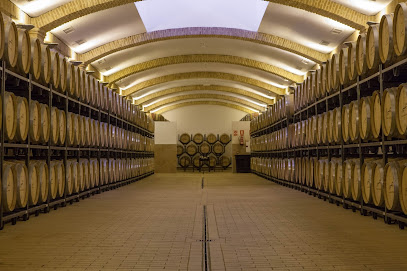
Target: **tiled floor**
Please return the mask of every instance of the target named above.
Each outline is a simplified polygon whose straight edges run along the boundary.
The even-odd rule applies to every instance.
[[[28,222],[20,222],[15,226],[7,225],[0,233],[0,270],[198,270],[202,270],[204,217],[203,206],[206,206],[209,262],[211,270],[407,270],[407,230],[401,231],[395,226],[385,225],[383,221],[365,217],[294,190],[277,185],[250,174],[213,173],[204,175],[205,185],[202,190],[202,174],[179,173],[175,174],[158,174],[131,185],[93,197],[39,217],[31,217]]]

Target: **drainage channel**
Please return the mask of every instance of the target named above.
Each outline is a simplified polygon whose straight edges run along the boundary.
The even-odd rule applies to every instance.
[[[202,224],[203,222],[202,231],[202,239],[200,240],[202,243],[202,270],[207,271],[211,270],[210,258],[210,254],[209,243],[212,240],[209,240],[208,221],[207,208],[206,201],[204,201],[203,204],[203,217]],[[204,189],[205,185],[204,173],[202,176],[201,188]]]
[[[210,270],[210,255],[209,242],[212,240],[209,240],[207,217],[207,209],[205,204],[203,207],[203,236],[202,240],[203,244],[203,270],[208,271]]]

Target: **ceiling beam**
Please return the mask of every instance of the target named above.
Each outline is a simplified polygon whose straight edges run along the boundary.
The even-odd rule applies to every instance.
[[[223,106],[239,110],[250,114],[252,113],[256,113],[256,112],[245,107],[230,103],[218,101],[188,101],[190,102],[181,103],[165,107],[153,113],[160,114],[162,114],[168,111],[183,107],[195,105],[214,105]]]
[[[269,64],[246,58],[236,56],[226,55],[204,54],[195,54],[191,55],[180,55],[160,58],[138,64],[125,68],[109,76],[104,77],[106,82],[114,83],[131,75],[148,70],[169,65],[191,63],[219,63],[239,65],[267,72],[291,81],[297,83],[301,83],[304,81],[304,77],[299,75],[294,74],[283,69]]]
[[[193,92],[208,90],[223,92],[232,93],[245,96],[267,104],[273,104],[274,100],[269,98],[264,97],[249,91],[231,87],[218,85],[211,85],[207,86],[201,85],[191,85],[187,86],[183,86],[171,88],[156,92],[148,95],[135,101],[137,105],[143,104],[147,104],[151,103],[155,99],[157,99],[163,96],[179,93],[183,93],[187,94]]]
[[[233,81],[250,85],[258,87],[278,95],[285,95],[285,89],[279,88],[259,80],[247,77],[234,74],[217,72],[205,72],[196,72],[182,73],[172,74],[154,78],[149,80],[144,81],[131,87],[127,89],[122,92],[125,96],[131,95],[143,89],[160,84],[166,83],[178,80],[195,79],[209,78],[214,79],[226,80]]]
[[[322,63],[328,59],[329,54],[322,53],[305,46],[283,38],[268,34],[238,29],[211,27],[195,27],[193,28],[182,28],[163,30],[140,34],[131,36],[104,44],[83,54],[77,54],[77,59],[86,65],[114,53],[127,49],[146,44],[176,39],[197,38],[221,38],[247,41],[285,50],[311,60],[318,63]]]
[[[155,109],[169,104],[172,103],[184,100],[203,99],[215,99],[229,101],[241,104],[260,111],[264,110],[264,107],[255,104],[246,100],[239,98],[227,95],[213,94],[209,94],[206,93],[202,94],[191,94],[172,97],[167,98],[152,105],[147,107],[144,107],[144,111],[149,112]]]

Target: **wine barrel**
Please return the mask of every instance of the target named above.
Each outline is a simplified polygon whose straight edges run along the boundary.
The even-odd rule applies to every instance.
[[[49,190],[49,179],[48,181],[49,176],[49,172],[47,163],[45,161],[37,160],[31,160],[30,163],[33,163],[36,169],[37,175],[38,180],[40,189],[39,190],[39,196],[38,203],[46,203],[48,198]]]
[[[327,94],[331,93],[332,85],[331,79],[332,67],[331,61],[329,59],[326,61],[326,65],[324,70],[325,72],[325,90]]]
[[[64,197],[66,180],[65,177],[65,167],[63,161],[55,161],[56,180],[58,193],[57,192],[58,197]]]
[[[47,143],[49,139],[50,135],[50,114],[48,105],[44,104],[40,104],[40,138],[39,142],[42,143]]]
[[[343,190],[342,190],[344,198],[350,199],[352,196],[352,192],[351,194],[352,188],[352,181],[354,177],[354,173],[355,163],[357,162],[356,159],[349,159],[344,162],[343,171],[344,169],[343,176]]]
[[[6,212],[11,212],[15,209],[16,205],[17,195],[17,182],[15,169],[12,164],[5,161],[3,162],[2,183],[2,195],[1,199],[2,199],[3,210]]]
[[[359,129],[360,125],[359,116],[359,106],[357,102],[358,101],[352,101],[349,106],[349,117],[350,121],[349,132],[350,140],[354,142],[356,142],[359,138],[360,134]]]
[[[219,157],[219,165],[223,167],[223,168],[227,168],[231,163],[231,161],[229,157],[223,155]]]
[[[75,127],[75,131],[73,135],[74,137],[74,146],[80,146],[81,144],[82,125],[82,123],[80,120],[80,116],[77,114],[72,114],[73,122],[72,126]]]
[[[91,158],[89,161],[88,167],[89,183],[89,188],[91,189],[95,186],[95,182],[94,177],[95,179],[94,170],[94,164]],[[122,169],[120,169],[119,172],[119,174],[124,173]]]
[[[15,110],[16,110],[15,114],[16,118],[16,131],[15,138],[16,140],[21,142],[26,140],[28,134],[29,126],[29,109],[27,99],[23,97],[18,97],[17,95],[16,100],[16,105]]]
[[[17,67],[18,69],[21,73],[25,74],[29,73],[31,64],[31,40],[29,35],[29,31],[25,29],[18,29],[18,36]]]
[[[80,159],[80,162],[82,162],[83,177],[84,183],[84,189],[86,190],[90,188],[89,170],[89,160],[87,159]],[[114,178],[115,176],[115,181],[117,181],[117,174],[118,176],[117,167],[116,163],[117,164],[116,160],[112,160],[114,161],[113,165],[115,166],[113,173]]]
[[[228,144],[230,141],[231,140],[229,135],[226,134],[222,134],[220,137],[220,142],[224,144]]]
[[[401,181],[399,191],[400,191],[399,195],[400,199],[400,203],[402,211],[407,215],[407,167],[405,166],[403,166],[402,171]]]
[[[56,145],[58,144],[59,132],[60,130],[58,124],[58,119],[59,119],[58,115],[58,111],[59,111],[56,107],[52,107],[51,110],[51,136],[50,134],[52,144]]]
[[[75,179],[73,175],[74,171],[74,167],[73,162],[72,160],[67,160],[66,163],[65,173],[66,175],[66,185],[65,183],[66,191],[66,195],[68,196],[72,194],[73,192],[74,187],[75,183]]]
[[[400,160],[398,161],[392,161],[386,164],[384,171],[384,183],[383,187],[384,191],[383,191],[385,203],[387,209],[393,211],[401,211],[400,199],[401,189],[400,191],[403,174],[403,170],[407,164],[407,160]]]
[[[327,192],[329,192],[329,186],[330,174],[331,168],[330,170],[331,165],[330,161],[327,159],[325,160],[324,161],[324,169],[323,190]]]
[[[344,142],[348,142],[350,139],[350,114],[349,110],[350,106],[348,105],[344,105],[342,108],[342,122],[341,120],[342,128],[342,137]]]
[[[384,136],[395,137],[401,136],[400,135],[396,126],[396,104],[397,88],[389,88],[384,91],[382,99],[382,115],[383,129]]]
[[[192,163],[194,167],[199,168],[200,166],[200,156],[198,155],[194,156],[192,159]]]
[[[58,110],[58,128],[59,130],[58,135],[59,133],[58,139],[58,143],[59,145],[63,145],[65,144],[66,134],[66,116],[65,111],[61,110]]]
[[[384,206],[384,200],[385,202],[384,195],[384,166],[383,162],[378,162],[375,167],[374,170],[373,176],[371,194],[372,192],[372,200],[375,205],[375,206],[382,207]]]
[[[16,132],[17,126],[16,105],[16,97],[13,93],[5,91],[4,100],[5,108],[4,106],[4,111],[6,115],[5,118],[5,125],[4,123],[5,130],[4,132],[5,140],[11,141],[14,139]]]
[[[6,19],[3,14],[3,13],[0,12],[0,59],[2,59],[5,51],[5,48],[7,48],[7,46],[6,42],[4,38],[5,28],[5,19]],[[0,199],[1,201],[1,197],[0,195]]]
[[[387,14],[383,15],[380,22],[379,31],[379,53],[380,59],[383,64],[390,62],[394,54],[394,45],[393,40],[394,42],[393,31],[393,21],[394,15],[392,14]]]
[[[210,153],[211,152],[211,148],[209,144],[205,142],[201,144],[199,148],[200,152],[201,153],[206,155]]]
[[[201,144],[203,141],[203,135],[200,133],[198,133],[193,136],[193,141],[197,144]]]
[[[355,42],[347,42],[346,44],[348,48],[347,53],[347,75],[349,79],[349,81],[351,81],[355,80],[358,75],[356,64],[357,59],[356,61],[357,51],[356,52],[357,45],[356,47],[357,43]]]
[[[363,201],[367,204],[369,204],[373,202],[372,193],[372,182],[374,179],[375,169],[377,165],[377,164],[381,163],[381,160],[376,160],[372,161],[368,161],[363,164],[362,169],[362,184],[361,189],[362,187],[362,193]]]
[[[39,102],[34,100],[31,100],[30,108],[29,113],[29,129],[30,138],[31,142],[36,143],[40,142],[41,116],[40,118],[41,112],[41,108]]]
[[[75,98],[79,98],[79,91],[77,87],[77,67],[73,64],[69,62],[67,64],[68,67],[69,81],[67,82],[68,86],[68,92],[67,90],[68,95]]]
[[[336,181],[338,165],[338,161],[335,159],[334,159],[330,161],[329,172],[329,191],[331,194],[335,194],[337,193],[336,188]]]
[[[80,115],[78,117],[78,124],[80,133],[79,134],[79,146],[85,146],[86,142],[86,136],[85,117]],[[113,130],[113,126],[111,126],[112,132],[114,132]]]
[[[372,139],[373,137],[371,126],[372,119],[371,104],[371,97],[364,97],[360,99],[359,111],[360,117],[359,121],[360,125],[359,130],[360,128],[360,136],[362,140],[366,141]]]
[[[56,90],[60,89],[61,75],[61,70],[60,72],[61,66],[61,62],[60,64],[61,58],[58,52],[53,50],[50,51],[51,57],[51,75],[52,73],[51,79],[51,83],[53,86],[54,90]]]
[[[49,187],[50,199],[55,200],[58,195],[58,177],[57,173],[58,171],[57,166],[57,162],[56,161],[52,161],[50,162],[49,173],[50,177],[49,178]]]
[[[29,189],[28,170],[24,161],[23,161],[13,160],[15,161],[10,161],[14,170],[14,171],[16,178],[17,189],[16,194],[17,194],[16,201],[16,207],[21,208],[26,208],[28,200],[29,194]]]
[[[197,146],[193,143],[191,143],[187,145],[186,149],[186,153],[190,155],[190,156],[194,156],[198,151],[198,150]]]
[[[224,154],[225,149],[224,151],[224,147],[221,143],[217,142],[213,145],[212,149],[213,153],[217,154],[218,155],[222,154],[223,152]]]
[[[68,68],[68,60],[65,58],[61,58],[60,61],[60,91],[63,93],[67,92],[69,86],[68,85],[69,79],[70,81],[70,76]]]
[[[30,53],[31,59],[30,72],[33,77],[32,78],[37,81],[40,80],[41,72],[41,43],[39,39],[32,39],[31,42],[31,55]],[[1,29],[0,32],[2,32]]]
[[[78,127],[74,128],[74,113],[68,112],[66,121],[67,133],[66,138],[68,146],[74,146],[75,142],[75,133],[77,133],[77,128]]]
[[[339,78],[340,84],[344,85],[348,83],[349,82],[349,78],[348,74],[349,66],[348,57],[349,47],[344,47],[346,48],[342,48],[339,53]]]
[[[91,131],[90,122],[90,118],[88,117],[84,117],[82,118],[84,130],[84,146],[89,146],[90,144],[91,139],[90,138]],[[120,136],[119,133],[117,137],[117,140]],[[116,127],[116,132],[118,132],[118,130]]]
[[[335,184],[336,188],[335,189],[336,195],[341,196],[343,195],[343,191],[344,173],[344,165],[343,165],[341,160],[337,160],[336,176]]]
[[[191,138],[189,134],[185,133],[181,134],[180,138],[180,142],[184,144],[188,144],[191,140]]]
[[[80,159],[77,165],[77,172],[79,188],[79,192],[81,192],[85,190],[85,187],[84,164],[83,160]],[[110,168],[110,160],[112,159],[109,159],[109,165],[106,165],[106,166],[109,170],[109,180],[110,178],[110,174],[114,173],[113,172],[113,169]]]
[[[18,32],[16,24],[12,21],[10,20],[6,20],[8,21],[4,21],[5,23],[4,32],[4,38],[3,40],[5,44],[5,47],[3,59],[5,59],[8,65],[8,66],[13,68],[16,67],[18,59]]]
[[[351,187],[351,191],[352,197],[354,201],[358,201],[361,199],[362,195],[362,188],[361,179],[363,178],[361,175],[361,167],[359,162],[355,162],[353,172],[353,177]]]
[[[320,89],[321,97],[324,97],[326,94],[327,93],[326,88],[327,88],[326,83],[326,73],[327,65],[328,64],[324,63],[320,65],[320,77],[319,81],[320,85]]]
[[[41,70],[40,81],[45,84],[49,84],[51,79],[51,56],[50,49],[47,45],[43,44],[41,44],[41,59],[40,57],[41,63]]]
[[[377,70],[379,66],[380,62],[379,49],[379,26],[378,24],[374,24],[369,26],[366,37],[366,60],[367,68]]]
[[[367,69],[366,54],[366,35],[365,33],[361,33],[358,37],[357,39],[356,48],[356,67],[358,75],[362,75],[366,73]]]
[[[323,121],[322,138],[322,142],[323,144],[327,144],[328,142],[328,134],[329,116],[329,112],[326,112],[322,114]]]
[[[40,193],[40,187],[39,174],[37,170],[36,163],[32,161],[31,160],[28,169],[28,177],[29,175],[28,184],[29,189],[28,200],[28,201],[31,207],[37,204],[39,199]]]
[[[333,134],[334,126],[335,126],[334,121],[335,119],[334,112],[335,111],[331,110],[327,112],[327,116],[328,116],[327,120],[327,124],[328,124],[326,128],[327,130],[327,134],[329,144],[334,142]]]
[[[184,155],[179,158],[179,162],[180,166],[184,168],[189,167],[190,164],[191,166],[191,158],[189,156],[185,155]]]
[[[382,105],[379,91],[374,91],[372,95],[371,101],[372,117],[371,122],[372,134],[373,138],[378,138],[380,134],[380,132],[382,128]]]
[[[396,127],[400,135],[406,135],[407,133],[407,84],[401,84],[398,88],[396,98],[396,108],[395,113],[396,123]]]
[[[84,86],[86,85],[85,78],[85,73],[83,69],[79,67],[76,67],[75,71],[76,73],[76,87],[78,98],[83,102],[85,102],[86,95],[85,90],[86,87]]]
[[[400,56],[406,53],[407,49],[407,34],[406,36],[407,28],[406,22],[407,18],[407,4],[403,2],[397,5],[394,14],[393,26],[394,48],[395,52],[397,56]]]
[[[339,89],[338,88],[341,82],[340,77],[341,77],[340,72],[340,55],[336,54],[333,54],[331,58],[331,73],[330,84],[331,88],[335,91]]]
[[[334,109],[333,110],[333,141],[338,144],[340,144],[342,139],[342,123],[341,108],[339,107]]]

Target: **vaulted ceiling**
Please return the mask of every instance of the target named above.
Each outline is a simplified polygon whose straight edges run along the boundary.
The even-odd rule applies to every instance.
[[[365,29],[367,21],[378,21],[378,15],[392,0],[268,0],[146,0],[142,1],[116,0],[10,0],[31,17],[30,22],[44,32],[50,32],[76,52],[76,59],[90,65],[101,73],[104,81],[119,87],[122,94],[130,97],[146,111],[160,113],[180,107],[206,103],[231,107],[248,113],[262,111],[278,95],[285,94],[288,86],[302,82],[307,72],[328,59],[330,53],[356,31]]]

